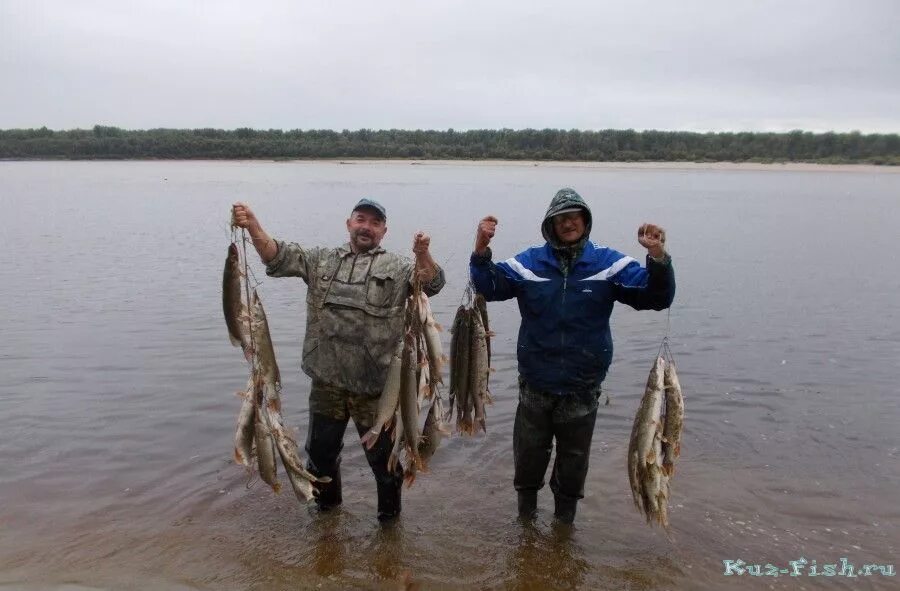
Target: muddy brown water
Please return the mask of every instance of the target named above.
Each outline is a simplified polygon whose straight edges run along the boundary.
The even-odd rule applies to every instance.
[[[320,162],[0,162],[3,262],[0,266],[0,458],[0,589],[544,589],[896,588],[896,576],[808,576],[725,575],[725,559],[786,568],[801,557],[821,568],[831,563],[895,565],[900,543],[900,405],[897,390],[900,344],[896,227],[900,227],[900,175],[889,171],[612,167]],[[551,195],[563,185],[578,189],[595,211],[593,239],[638,257],[637,225],[649,220],[666,226],[679,283],[669,332],[686,398],[686,439],[672,490],[672,540],[645,524],[633,508],[624,465],[628,434],[648,370],[666,330],[667,315],[617,307],[613,317],[615,356],[605,387],[612,400],[598,415],[586,493],[573,529],[555,526],[549,489],[540,493],[538,521],[528,527],[516,521],[510,440],[516,400],[515,341],[519,317],[515,302],[490,303],[495,367],[487,435],[446,440],[432,461],[432,471],[405,491],[402,519],[387,529],[376,523],[374,483],[352,428],[345,439],[344,507],[320,516],[285,493],[278,497],[231,462],[232,436],[247,367],[226,336],[219,292],[230,203],[246,199],[272,234],[309,245],[337,245],[345,239],[344,221],[352,204],[364,195],[380,199],[390,212],[386,248],[409,252],[414,231],[429,231],[435,256],[447,270],[448,284],[432,302],[438,321],[448,326],[463,294],[475,223],[488,212],[501,219],[493,251],[503,259],[540,240],[539,221]],[[309,380],[299,369],[305,288],[300,280],[267,278],[254,260],[282,371],[285,419],[305,437]]]

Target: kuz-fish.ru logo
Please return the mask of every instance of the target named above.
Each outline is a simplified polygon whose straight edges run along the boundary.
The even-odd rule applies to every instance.
[[[734,560],[723,560],[725,576],[740,576],[744,575],[777,577],[782,576],[824,576],[829,577],[838,576],[856,578],[854,577],[875,575],[896,577],[894,565],[863,564],[860,568],[848,562],[847,558],[841,557],[837,563],[818,564],[816,560],[809,561],[801,557],[796,560],[788,561],[788,567],[781,567],[772,563],[760,564],[749,564],[740,559]]]

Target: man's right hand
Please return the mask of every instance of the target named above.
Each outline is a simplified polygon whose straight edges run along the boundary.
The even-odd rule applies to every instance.
[[[278,249],[277,245],[273,239],[265,232],[250,208],[245,204],[241,202],[233,203],[232,214],[232,222],[233,226],[247,229],[250,235],[251,240],[261,259],[264,263],[268,263],[277,255]]]
[[[498,221],[496,217],[489,215],[480,220],[477,228],[474,251],[476,255],[484,255],[488,247],[491,240],[495,234]]]

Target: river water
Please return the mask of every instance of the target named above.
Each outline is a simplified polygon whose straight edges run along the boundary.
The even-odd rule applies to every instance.
[[[900,321],[897,229],[900,225],[900,175],[893,171],[814,169],[479,164],[291,162],[0,162],[3,262],[0,266],[0,458],[0,589],[347,589],[568,588],[641,589],[896,588],[897,578],[879,575],[852,577],[769,576],[725,575],[725,559],[781,567],[801,558],[817,564],[897,565],[900,542],[900,396]],[[666,226],[679,287],[671,314],[617,308],[613,316],[615,358],[604,386],[612,401],[599,412],[586,491],[574,529],[555,525],[549,488],[539,495],[540,516],[532,527],[517,523],[510,442],[516,401],[515,342],[519,319],[515,302],[490,303],[494,357],[487,435],[445,440],[427,473],[405,492],[402,519],[386,529],[375,521],[375,484],[351,427],[345,440],[343,509],[323,515],[248,478],[231,460],[233,430],[247,369],[238,350],[230,346],[222,317],[220,293],[231,202],[246,200],[272,235],[310,245],[338,245],[347,238],[343,220],[362,195],[379,199],[389,210],[386,248],[409,254],[414,231],[430,232],[434,256],[447,269],[447,286],[432,302],[438,322],[448,326],[464,292],[476,220],[490,212],[501,220],[492,248],[499,260],[540,241],[540,218],[556,189],[574,186],[594,209],[593,239],[644,260],[635,233],[645,220]],[[631,422],[667,324],[688,407],[681,461],[672,487],[672,539],[645,524],[633,508],[624,464]],[[306,287],[298,279],[267,279],[258,260],[252,260],[282,369],[285,419],[305,437],[309,380],[299,369]]]

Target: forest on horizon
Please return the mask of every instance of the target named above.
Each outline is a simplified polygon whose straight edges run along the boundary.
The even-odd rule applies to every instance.
[[[579,161],[610,162],[809,162],[835,164],[858,163],[900,166],[900,135],[793,131],[785,133],[753,132],[708,132],[609,130],[591,131],[554,129],[444,130],[293,130],[241,128],[230,130],[208,128],[128,130],[111,126],[96,125],[91,129],[53,130],[46,128],[0,130],[0,159],[332,159],[336,158]]]

